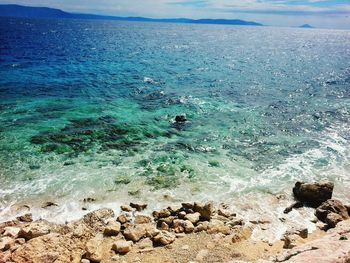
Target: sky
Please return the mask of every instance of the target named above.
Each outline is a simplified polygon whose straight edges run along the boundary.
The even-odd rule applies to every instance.
[[[156,18],[177,18],[181,17],[192,18],[215,18],[240,19],[259,22],[266,25],[277,26],[298,26],[304,24],[310,24],[315,27],[328,28],[350,29],[350,0],[242,0],[55,0],[0,0],[0,4],[18,4],[32,6],[44,6],[58,8],[68,12],[87,13],[122,16],[140,16]]]

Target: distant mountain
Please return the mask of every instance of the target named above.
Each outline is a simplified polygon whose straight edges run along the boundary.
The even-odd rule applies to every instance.
[[[304,24],[300,26],[298,27],[300,28],[314,28],[314,27],[308,24]]]
[[[0,17],[15,17],[38,18],[53,18],[86,19],[109,20],[129,21],[152,22],[179,23],[207,24],[215,24],[238,25],[262,26],[262,24],[255,22],[247,21],[236,19],[197,19],[199,20],[183,18],[163,19],[156,19],[141,17],[129,17],[107,16],[91,14],[82,14],[70,13],[57,9],[45,7],[31,7],[11,4],[9,5],[0,5]]]

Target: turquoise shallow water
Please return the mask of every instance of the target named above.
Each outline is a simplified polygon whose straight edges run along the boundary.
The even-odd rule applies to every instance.
[[[350,196],[347,190],[350,185],[350,31],[255,27],[143,23],[131,23],[112,21],[0,19],[0,212],[3,217],[11,207],[29,202],[38,203],[48,200],[59,202],[79,201],[88,196],[101,200],[120,199],[155,200],[160,203],[165,199],[181,200],[196,199],[222,201],[254,193],[276,193],[289,189],[296,180],[314,180],[329,179],[336,182],[337,196],[350,200]],[[186,114],[188,122],[181,124],[173,123],[176,114]]]

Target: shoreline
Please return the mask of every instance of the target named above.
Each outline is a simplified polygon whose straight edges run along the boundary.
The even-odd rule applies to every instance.
[[[13,262],[17,263],[32,262],[70,262],[83,263],[100,262],[104,263],[113,262],[283,262],[277,261],[281,255],[291,253],[293,249],[298,248],[327,237],[338,223],[342,228],[347,227],[346,235],[350,234],[349,206],[345,206],[339,201],[331,199],[334,185],[329,183],[301,184],[301,193],[306,196],[296,194],[297,183],[293,190],[297,203],[290,205],[295,208],[284,210],[286,217],[291,213],[292,218],[295,214],[295,210],[303,211],[309,209],[316,211],[313,221],[315,228],[311,233],[308,226],[289,224],[287,218],[278,218],[287,227],[279,238],[269,241],[268,237],[272,234],[276,235],[272,222],[268,217],[261,217],[257,211],[257,217],[253,220],[235,213],[229,204],[214,205],[210,202],[206,203],[184,203],[155,210],[150,215],[147,209],[148,205],[131,203],[127,205],[121,205],[120,212],[116,213],[111,209],[104,208],[88,213],[78,220],[61,224],[53,223],[43,219],[33,220],[32,214],[26,214],[14,220],[6,222],[0,224],[0,262]],[[310,201],[316,202],[317,206],[305,208],[305,203],[314,204]],[[286,256],[284,262],[293,262]],[[265,237],[260,236],[256,233],[263,233]],[[54,206],[53,202],[47,205]],[[340,210],[338,214],[334,212]]]

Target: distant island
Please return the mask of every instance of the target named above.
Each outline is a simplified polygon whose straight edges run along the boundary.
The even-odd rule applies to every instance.
[[[314,28],[314,27],[308,24],[304,24],[300,26],[298,27],[300,28]]]
[[[12,4],[6,5],[0,5],[0,17],[12,17],[35,18],[55,18],[78,19],[84,19],[107,20],[129,21],[148,22],[180,23],[203,24],[214,24],[237,25],[262,26],[262,24],[255,22],[236,19],[197,19],[179,18],[159,19],[140,17],[127,17],[109,16],[90,14],[83,14],[71,13],[63,11],[59,9],[50,8],[46,7],[34,7],[24,6]]]

